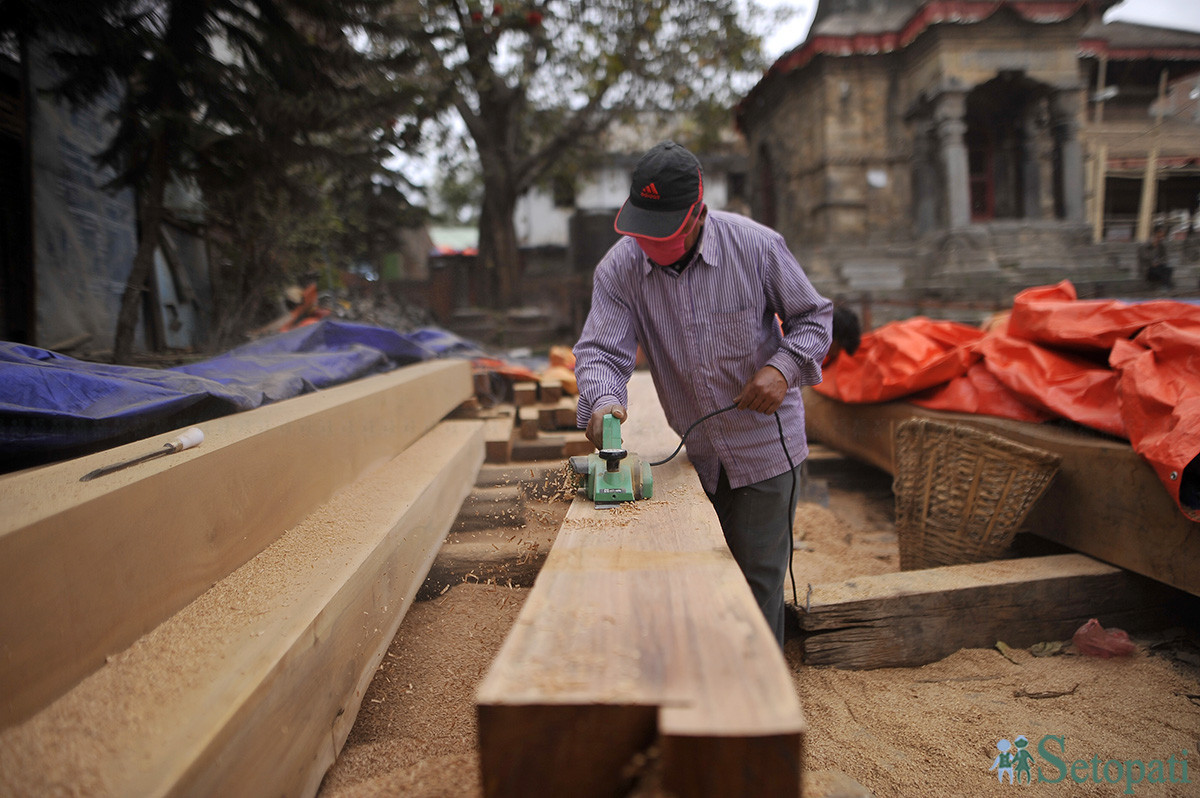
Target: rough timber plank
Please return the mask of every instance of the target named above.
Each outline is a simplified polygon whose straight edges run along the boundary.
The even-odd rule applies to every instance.
[[[1104,625],[1130,629],[1163,623],[1173,590],[1147,579],[1077,553],[943,567],[861,577],[844,582],[813,585],[799,613],[805,665],[853,668],[910,667],[936,661],[962,648],[987,648],[999,641],[1022,648],[1038,642],[1068,639],[1088,618],[1099,618]]]
[[[965,424],[1061,455],[1059,473],[1028,516],[1022,529],[1077,551],[1200,596],[1200,523],[1192,522],[1180,512],[1149,465],[1126,443],[1054,427],[981,416],[930,411],[902,402],[867,405],[853,405],[837,402],[806,388],[804,395],[809,437],[894,474],[893,440],[896,425],[909,418],[923,417]]]
[[[97,467],[156,449],[171,437],[171,433],[85,457],[0,478],[0,728],[26,718],[262,550],[345,484],[405,449],[471,393],[470,365],[465,362],[442,361],[417,365],[202,424],[206,437],[201,446],[83,483],[78,478]]]
[[[443,422],[394,459],[352,484],[242,567],[25,723],[0,732],[0,781],[15,794],[312,796],[348,735],[366,689],[401,622],[483,460],[481,422]]]
[[[479,689],[477,699],[484,792],[490,796],[570,794],[592,796],[620,794],[623,765],[657,736],[662,744],[666,788],[684,796],[798,795],[803,717],[784,659],[723,539],[717,520],[690,465],[682,456],[655,470],[655,499],[597,511],[587,499],[577,497],[513,629]],[[664,421],[647,374],[637,373],[631,383],[630,420],[622,427],[625,446],[650,458],[668,454],[678,441]]]

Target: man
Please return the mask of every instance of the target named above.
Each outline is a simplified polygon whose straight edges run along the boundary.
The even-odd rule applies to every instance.
[[[580,395],[578,423],[599,446],[604,414],[626,419],[627,385],[641,344],[669,424],[680,435],[701,416],[736,403],[738,409],[716,415],[698,426],[687,439],[688,454],[718,515],[727,542],[780,644],[784,638],[784,583],[791,555],[790,520],[795,510],[794,483],[807,450],[799,387],[821,381],[820,364],[830,345],[832,303],[817,293],[779,235],[748,218],[704,207],[702,165],[688,150],[668,140],[647,151],[634,170],[629,198],[616,216],[615,229],[624,236],[596,267],[591,310],[574,353]],[[780,424],[788,451],[780,444]]]

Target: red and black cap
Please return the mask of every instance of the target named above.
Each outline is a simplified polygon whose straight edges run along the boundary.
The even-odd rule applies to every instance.
[[[699,211],[703,198],[702,169],[699,160],[688,150],[672,141],[664,141],[654,146],[643,156],[634,169],[629,196],[617,215],[613,228],[620,234],[660,240],[672,238],[682,232],[692,215]]]

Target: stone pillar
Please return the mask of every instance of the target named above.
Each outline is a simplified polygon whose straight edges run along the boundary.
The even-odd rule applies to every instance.
[[[938,211],[939,203],[937,173],[934,147],[935,125],[930,117],[914,119],[911,124],[913,135],[913,168],[912,201],[914,229],[918,235],[923,235],[936,229],[938,225]]]
[[[1023,192],[1022,203],[1023,216],[1027,219],[1042,219],[1042,186],[1041,175],[1042,148],[1041,139],[1043,132],[1040,128],[1036,111],[1036,104],[1030,104],[1027,108],[1022,123],[1023,142],[1021,168]]]
[[[1079,138],[1080,120],[1080,95],[1078,90],[1072,88],[1055,90],[1051,96],[1050,113],[1060,165],[1061,193],[1063,200],[1063,214],[1066,221],[1084,222],[1084,190],[1082,148]]]
[[[943,195],[945,199],[946,218],[948,229],[966,227],[970,221],[970,206],[968,156],[964,140],[966,130],[965,113],[965,91],[958,89],[951,89],[943,91],[936,101],[935,119],[944,175]]]

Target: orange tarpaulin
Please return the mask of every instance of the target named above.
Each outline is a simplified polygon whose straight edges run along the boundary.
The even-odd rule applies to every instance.
[[[1195,320],[1200,312],[1195,305],[1174,300],[1156,300],[1138,303],[1132,303],[1115,300],[1077,300],[1076,291],[1068,280],[1056,285],[1027,289],[1015,298],[1009,321],[1008,334],[1048,346],[1108,352],[1117,341],[1130,339],[1148,325],[1155,323]]]
[[[994,376],[983,362],[976,362],[966,372],[944,384],[915,395],[909,399],[915,405],[934,410],[989,415],[1025,422],[1038,423],[1051,419],[1053,414],[1026,403]]]
[[[952,322],[937,322],[921,317],[890,323],[865,335],[855,356],[841,354],[826,370],[820,393],[845,402],[881,402],[902,398],[927,408],[1032,421],[1062,418],[1126,439],[1149,462],[1181,509],[1192,520],[1200,520],[1200,306],[1172,300],[1130,303],[1113,300],[1078,300],[1073,286],[1065,281],[1057,285],[1028,289],[1017,296],[1006,324],[995,325],[987,332]]]
[[[1120,437],[1124,436],[1124,427],[1117,401],[1117,375],[1105,365],[1097,364],[1078,356],[1054,351],[1014,337],[993,333],[978,345],[986,367],[998,380],[1029,405],[1047,411],[1053,415]]]
[[[891,323],[863,335],[859,348],[854,356],[842,354],[825,371],[823,382],[814,387],[818,392],[845,402],[879,402],[892,400],[944,383],[964,372],[979,357],[968,346],[984,337],[982,331],[963,324],[917,317],[903,321]]]
[[[1200,319],[1188,323],[1164,322],[1150,325],[1132,341],[1118,341],[1111,354],[1110,361],[1119,374],[1119,389],[1121,409],[1133,447],[1154,469],[1168,491],[1189,518],[1200,522]]]

